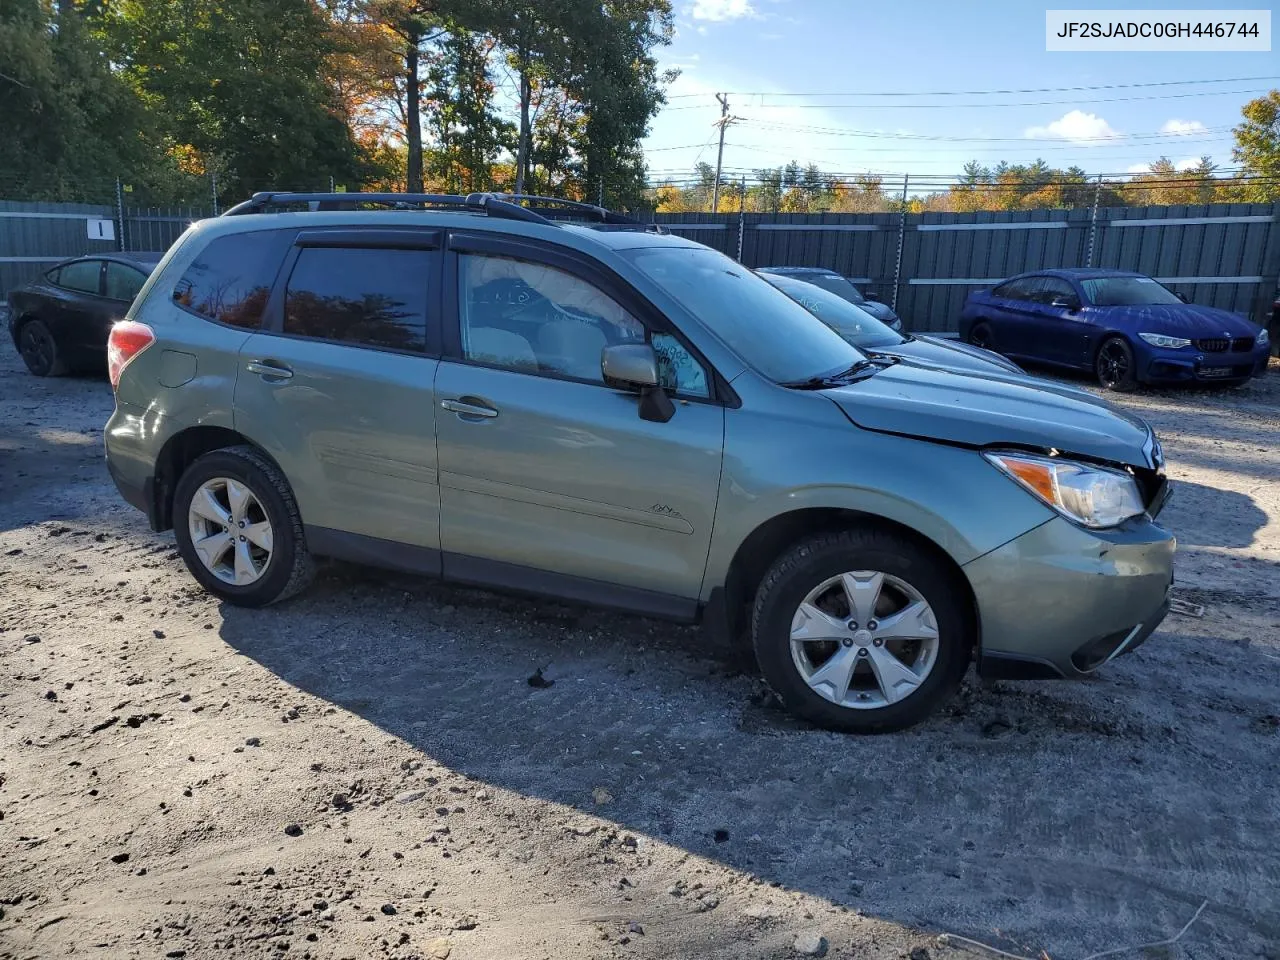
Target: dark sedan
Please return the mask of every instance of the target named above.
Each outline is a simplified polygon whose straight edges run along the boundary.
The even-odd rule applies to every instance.
[[[107,337],[112,324],[123,317],[163,253],[133,252],[84,256],[63,261],[32,282],[9,292],[9,331],[18,350],[31,373],[37,376],[54,376],[81,369],[101,367],[105,361]]]
[[[847,341],[867,354],[886,354],[910,360],[914,363],[972,373],[1024,373],[1017,365],[995,353],[958,341],[922,336],[903,335],[870,315],[862,308],[827,290],[796,278],[759,271],[759,275],[802,306]]]
[[[895,331],[902,331],[902,321],[890,306],[881,302],[873,295],[866,295],[849,279],[831,270],[811,267],[774,267],[759,267],[757,272],[769,279],[769,275],[783,276],[813,284],[854,304]]]
[[[992,288],[972,292],[967,297],[960,320],[960,335],[970,343],[1020,359],[1092,372],[1102,387],[1125,391],[1140,383],[1210,383],[1236,386],[1265,371],[1270,348],[1268,331],[1226,310],[1191,304],[1149,276],[1124,271],[1093,269],[1065,269],[1022,274]]]

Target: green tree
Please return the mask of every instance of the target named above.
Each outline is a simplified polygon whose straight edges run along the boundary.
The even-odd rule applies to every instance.
[[[1265,96],[1249,101],[1242,109],[1243,121],[1233,129],[1236,144],[1232,152],[1233,159],[1240,164],[1242,177],[1239,192],[1241,198],[1251,202],[1270,202],[1280,199],[1280,90],[1273,89]]]
[[[1213,202],[1218,182],[1214,175],[1216,167],[1209,156],[1203,156],[1197,165],[1180,171],[1168,157],[1161,157],[1150,165],[1148,172],[1134,176],[1123,188],[1124,199],[1135,206],[1201,204]]]
[[[509,148],[514,139],[513,126],[499,115],[494,102],[495,84],[491,73],[490,62],[497,44],[490,36],[473,32],[456,24],[449,24],[433,59],[425,102],[435,140],[431,156],[431,172],[448,189],[465,193],[492,189],[494,185],[494,166],[503,148]]]
[[[659,70],[655,52],[670,43],[674,32],[671,0],[609,0],[605,3],[582,2],[570,44],[570,74],[563,81],[567,94],[582,105],[582,129],[575,145],[577,171],[584,193],[597,200],[602,193],[607,203],[628,207],[638,202],[643,192],[645,165],[640,143],[648,133],[650,121],[664,102],[664,87],[676,78],[677,72]]]
[[[112,195],[116,176],[155,182],[163,179],[166,165],[158,147],[150,119],[135,93],[112,72],[100,36],[101,20],[94,6],[69,0],[5,0],[0,5],[0,116],[4,116],[6,133],[0,140],[0,189],[23,198],[63,200],[107,200]]]
[[[328,57],[334,50],[334,35],[319,8],[310,0],[123,0],[112,10],[112,56],[124,76],[153,111],[175,151],[188,156],[191,166],[217,172],[225,195],[238,198],[258,189],[327,187],[331,177],[343,183],[357,181],[360,171],[359,152],[333,87],[328,82]]]

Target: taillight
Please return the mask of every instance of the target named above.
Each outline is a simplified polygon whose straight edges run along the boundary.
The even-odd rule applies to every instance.
[[[135,357],[156,341],[154,331],[147,325],[136,321],[122,320],[113,325],[109,334],[107,350],[109,379],[113,390],[117,389],[123,369]]]

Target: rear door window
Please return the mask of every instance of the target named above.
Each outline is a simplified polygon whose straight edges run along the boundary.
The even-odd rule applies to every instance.
[[[283,333],[295,336],[418,353],[427,352],[428,295],[436,254],[430,250],[326,247],[309,247],[301,249],[287,284],[284,308]]]
[[[100,278],[103,261],[96,259],[77,261],[64,265],[60,270],[57,283],[63,288],[78,292],[98,295],[100,291]]]
[[[1053,300],[1060,297],[1069,299],[1075,297],[1075,292],[1070,283],[1060,278],[1052,277],[1044,277],[1040,288],[1035,299],[1040,303],[1047,305],[1051,304]]]
[[[293,231],[275,230],[235,234],[216,238],[201,251],[175,286],[173,298],[176,304],[200,316],[228,325],[248,329],[258,329],[275,278],[294,235]]]
[[[146,280],[146,275],[139,270],[124,264],[112,261],[107,261],[105,276],[105,296],[109,298],[124,301],[132,301],[137,295]]]
[[[1038,284],[1040,277],[1024,277],[1009,281],[996,288],[992,293],[996,296],[1013,300],[1026,300],[1031,299],[1032,293]]]
[[[1015,298],[1021,301],[1029,301],[1034,302],[1038,301],[1044,285],[1044,278],[1037,276],[1025,278],[1017,281]]]

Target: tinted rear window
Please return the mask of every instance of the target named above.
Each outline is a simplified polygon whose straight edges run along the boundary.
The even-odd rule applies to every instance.
[[[290,334],[422,353],[426,348],[427,291],[433,254],[426,250],[380,249],[306,248],[301,251],[288,283],[285,306],[284,331]]]
[[[843,298],[852,303],[858,304],[866,301],[859,290],[846,278],[833,274],[807,274],[797,277]]]
[[[99,289],[102,261],[97,259],[76,261],[62,266],[59,273],[58,284],[66,289],[84,293],[97,294]]]
[[[206,246],[175,286],[173,298],[176,303],[198,314],[223,323],[242,328],[257,328],[281,262],[292,240],[293,231],[274,230],[230,235],[217,238]]]

